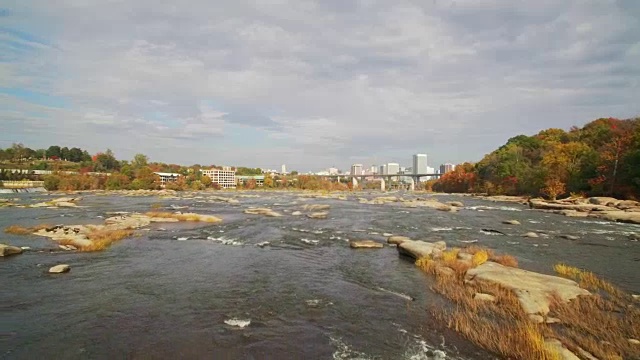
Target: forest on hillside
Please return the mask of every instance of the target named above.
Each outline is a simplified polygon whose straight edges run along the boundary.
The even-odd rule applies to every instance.
[[[544,130],[532,136],[520,135],[509,139],[506,144],[487,155],[480,161],[474,164],[468,163],[458,165],[455,170],[444,175],[433,184],[433,190],[447,192],[467,192],[513,195],[543,196],[553,199],[571,194],[593,196],[602,195],[636,199],[640,198],[640,118],[621,120],[613,118],[600,118],[585,125],[581,128],[573,127],[568,131],[555,128]]]

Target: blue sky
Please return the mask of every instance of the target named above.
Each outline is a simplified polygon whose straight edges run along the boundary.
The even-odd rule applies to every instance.
[[[517,134],[531,134],[548,127],[568,128],[601,117],[635,118],[640,112],[640,2],[633,0],[510,0],[350,1],[346,0],[188,1],[178,4],[146,0],[124,0],[11,1],[0,8],[0,146],[6,147],[17,141],[36,149],[54,144],[83,147],[94,153],[110,147],[123,160],[141,151],[155,161],[279,168],[284,162],[289,169],[320,170],[333,165],[345,169],[352,163],[374,164],[397,162],[409,166],[412,153],[428,153],[430,166],[446,162],[476,161]]]

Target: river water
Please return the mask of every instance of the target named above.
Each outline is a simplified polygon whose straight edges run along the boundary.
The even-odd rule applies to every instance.
[[[436,196],[442,201],[464,201],[465,208],[454,214],[423,208],[404,208],[402,204],[368,205],[358,203],[357,196],[372,198],[381,194],[351,194],[348,200],[300,198],[298,192],[219,193],[240,200],[239,205],[208,201],[209,192],[183,199],[86,195],[77,208],[51,209],[0,208],[0,225],[71,224],[99,223],[113,211],[148,211],[152,208],[189,211],[220,216],[222,224],[156,224],[100,253],[59,252],[50,240],[32,236],[0,235],[0,243],[32,247],[30,252],[0,260],[0,357],[14,359],[52,358],[63,359],[143,358],[286,359],[478,359],[495,358],[432,321],[428,308],[446,306],[442,299],[428,289],[432,281],[392,247],[375,250],[350,250],[347,240],[360,239],[385,240],[384,232],[420,239],[446,241],[450,247],[474,243],[517,256],[521,268],[552,274],[552,265],[561,262],[588,269],[634,293],[640,292],[640,243],[628,239],[630,233],[640,233],[640,226],[574,218],[530,210],[519,204],[490,202],[466,197]],[[306,204],[330,204],[329,219],[311,219],[289,215]],[[272,208],[286,216],[275,218],[243,214],[243,210],[251,206]],[[1,197],[18,198],[19,203],[31,203],[51,198],[45,194],[10,194]],[[45,273],[49,267],[61,263],[71,264],[71,273],[53,276]],[[231,319],[251,321],[245,328],[224,324]],[[500,224],[507,218],[521,221],[520,227]],[[523,232],[539,231],[541,238],[522,238]],[[559,238],[563,233],[581,237],[573,241]],[[509,235],[496,235],[480,229],[497,229]],[[263,248],[255,245],[265,241],[271,243]],[[408,199],[418,195],[398,193]]]

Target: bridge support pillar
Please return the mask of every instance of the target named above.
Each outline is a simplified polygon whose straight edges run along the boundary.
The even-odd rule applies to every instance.
[[[358,179],[357,181],[356,177],[352,177],[352,181],[353,189],[356,189],[358,186]]]
[[[386,191],[386,184],[384,179],[382,178],[380,178],[380,190],[382,191]]]
[[[415,191],[415,181],[413,177],[411,178],[410,179],[410,191]]]

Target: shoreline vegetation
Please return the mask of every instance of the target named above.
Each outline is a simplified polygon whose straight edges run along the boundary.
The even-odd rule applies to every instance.
[[[464,163],[439,178],[418,184],[419,190],[453,193],[483,193],[491,196],[498,195],[540,197],[553,201],[560,197],[590,197],[603,196],[633,200],[640,199],[640,136],[640,118],[621,120],[613,118],[601,118],[588,123],[581,128],[573,127],[568,131],[553,128],[541,131],[534,136],[520,135],[510,138],[505,145],[490,153],[477,163]],[[28,173],[16,174],[0,170],[0,180],[34,179],[28,170],[50,170],[52,174],[41,177],[47,190],[75,191],[84,190],[158,190],[162,188],[159,177],[153,172],[168,172],[181,174],[177,181],[166,184],[166,190],[192,190],[221,189],[199,170],[203,168],[222,168],[215,165],[204,166],[197,164],[189,166],[151,162],[147,156],[138,153],[131,161],[118,161],[111,149],[92,156],[81,149],[55,146],[35,151],[15,143],[11,148],[0,150],[0,167],[25,169]],[[338,182],[312,175],[300,175],[295,172],[285,175],[265,175],[263,187],[258,188],[254,179],[239,184],[238,190],[269,189],[347,191],[380,187],[376,182],[365,183],[355,188],[350,181]],[[237,175],[259,175],[263,172],[258,168],[233,167]]]

